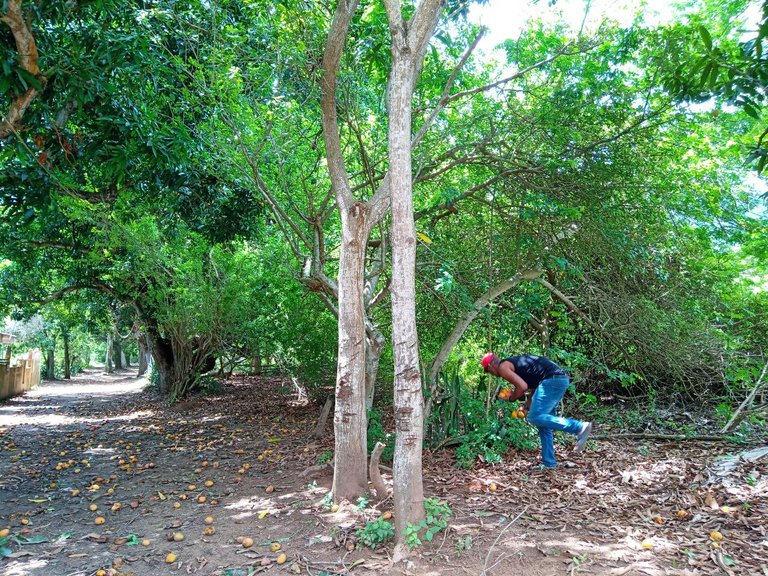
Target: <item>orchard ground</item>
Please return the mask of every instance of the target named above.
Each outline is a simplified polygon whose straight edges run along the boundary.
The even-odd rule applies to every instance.
[[[300,401],[290,381],[271,378],[235,378],[225,383],[220,393],[168,406],[130,372],[106,375],[94,368],[66,383],[46,383],[25,396],[0,404],[0,529],[9,529],[0,539],[0,574],[7,576],[158,576],[178,574],[245,576],[256,574],[444,574],[549,576],[554,575],[768,575],[768,457],[761,456],[760,442],[739,446],[723,442],[681,442],[614,437],[606,425],[582,454],[573,456],[567,447],[558,446],[562,466],[555,471],[531,471],[537,454],[508,451],[502,464],[457,470],[451,452],[424,453],[425,496],[447,503],[452,512],[447,529],[414,550],[410,562],[391,563],[391,541],[373,550],[362,544],[356,531],[391,509],[391,500],[345,503],[336,509],[325,498],[332,480],[327,462],[333,447],[332,430],[320,441],[310,439],[320,407]],[[253,546],[243,547],[242,538],[252,538]]]

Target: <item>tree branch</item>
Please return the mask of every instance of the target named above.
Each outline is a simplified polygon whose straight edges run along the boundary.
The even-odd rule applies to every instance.
[[[34,37],[30,28],[24,18],[21,8],[21,0],[8,0],[6,13],[0,16],[0,20],[6,23],[10,29],[15,40],[21,68],[33,75],[44,86],[47,80],[45,76],[41,75],[38,63],[39,56]],[[7,114],[0,123],[0,141],[16,132],[18,126],[26,111],[38,93],[38,90],[33,87],[29,87],[24,94],[20,95],[13,101]]]

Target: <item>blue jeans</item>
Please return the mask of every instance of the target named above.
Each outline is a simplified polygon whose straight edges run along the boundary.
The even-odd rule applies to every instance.
[[[556,416],[556,408],[570,385],[568,377],[562,376],[555,376],[541,381],[533,395],[527,419],[530,423],[537,427],[541,443],[542,459],[543,466],[556,467],[553,435],[554,429],[576,435],[580,433],[584,423],[578,420]]]

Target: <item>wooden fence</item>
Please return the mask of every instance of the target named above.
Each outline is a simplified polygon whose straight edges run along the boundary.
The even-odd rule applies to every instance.
[[[0,359],[0,401],[22,394],[28,390],[39,385],[40,381],[40,374],[41,354],[40,350],[35,349],[22,356],[11,358],[9,351],[5,358]]]

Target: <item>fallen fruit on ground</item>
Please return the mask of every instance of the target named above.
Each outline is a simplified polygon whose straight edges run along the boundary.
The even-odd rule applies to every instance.
[[[206,524],[211,524],[214,522],[214,518],[212,516],[208,516],[202,521]]]
[[[94,522],[96,525],[100,525],[104,524],[106,520],[105,519],[105,518],[100,516],[95,518]]]
[[[382,519],[387,520],[388,520],[393,517],[391,511],[387,511],[382,514]]]
[[[184,540],[185,537],[183,533],[179,532],[174,532],[172,536],[173,541],[179,542]]]
[[[171,552],[166,555],[165,560],[166,563],[171,564],[177,561],[177,556],[175,553]]]
[[[242,541],[242,544],[243,548],[248,548],[252,547],[254,542],[252,538],[248,537],[244,537]]]
[[[274,486],[271,485],[266,487],[265,492],[268,493],[268,494],[273,492],[274,490]]]
[[[98,508],[99,507],[95,504],[91,504],[90,506],[89,504],[89,510],[92,511],[96,511]]]
[[[275,542],[270,545],[270,551],[273,552],[277,552],[279,549],[280,551],[281,546],[279,543]]]
[[[142,545],[145,546],[145,547],[150,545],[151,543],[152,542],[148,539],[144,539],[143,541],[142,539]]]
[[[204,535],[209,536],[214,534],[216,530],[215,527],[211,526],[209,526],[205,528],[203,533]]]
[[[713,531],[711,532],[710,533],[710,537],[714,540],[722,540],[723,538],[723,536],[721,532],[717,531]]]
[[[339,505],[337,504],[333,504],[331,508],[332,513],[333,512],[337,512],[339,509]]]
[[[3,528],[5,529],[0,530],[0,538],[5,537],[9,535],[10,531],[8,528]]]
[[[496,484],[493,483],[489,485],[489,490],[492,491],[496,491],[497,487]]]
[[[277,564],[283,564],[286,562],[287,558],[287,557],[285,553],[281,553],[278,557],[277,560]]]

